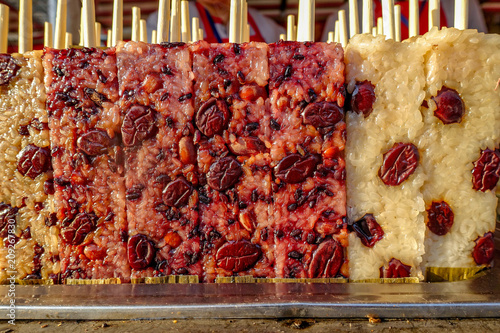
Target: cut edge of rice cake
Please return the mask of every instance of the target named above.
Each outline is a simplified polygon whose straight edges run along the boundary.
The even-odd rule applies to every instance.
[[[426,178],[422,168],[419,164],[412,174],[398,186],[386,186],[379,176],[378,171],[383,163],[383,155],[398,143],[413,144],[421,152],[417,142],[423,128],[423,124],[420,106],[425,96],[424,91],[425,80],[423,66],[425,49],[413,43],[398,43],[381,36],[374,37],[368,34],[354,36],[346,49],[346,81],[348,93],[352,94],[357,82],[369,81],[374,87],[375,100],[372,105],[372,111],[367,116],[351,111],[346,114],[347,130],[346,160],[348,217],[351,228],[366,223],[359,221],[367,214],[372,214],[383,232],[382,238],[373,244],[364,245],[355,231],[350,233],[348,251],[351,281],[383,278],[384,277],[413,277],[423,279],[420,266],[424,252],[424,241],[425,227],[423,215],[424,205],[421,188]],[[394,270],[395,265],[402,268]]]
[[[429,281],[455,281],[472,277],[486,267],[490,266],[493,262],[478,257],[479,263],[472,254],[487,244],[493,247],[493,241],[488,238],[494,234],[497,216],[497,199],[494,188],[485,192],[474,190],[472,184],[472,171],[483,150],[497,150],[500,143],[500,113],[496,111],[500,103],[500,95],[495,91],[500,72],[500,35],[488,35],[472,30],[461,31],[453,28],[439,30],[435,28],[416,41],[430,49],[426,57],[426,100],[428,107],[422,107],[425,124],[425,132],[419,142],[425,149],[422,157],[424,168],[429,178],[424,185],[423,192],[427,211],[433,202],[433,212],[450,215],[449,210],[454,214],[453,225],[429,223],[429,213],[425,213],[426,222],[433,230],[426,228],[426,252],[422,266]],[[464,114],[460,119],[446,125],[434,115],[437,105],[434,99],[445,87],[458,93],[464,104]],[[449,206],[444,206],[443,201]]]

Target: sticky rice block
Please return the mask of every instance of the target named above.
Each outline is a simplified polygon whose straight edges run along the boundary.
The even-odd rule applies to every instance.
[[[70,279],[107,279],[118,278],[124,283],[130,280],[130,270],[126,256],[127,226],[125,216],[125,193],[123,173],[123,156],[119,134],[121,122],[120,111],[116,103],[118,99],[118,86],[115,49],[104,50],[92,48],[58,50],[46,48],[43,59],[45,74],[45,81],[54,172],[55,202],[58,224],[61,230],[59,241],[62,280],[71,283]]]
[[[195,75],[195,108],[196,112],[194,123],[200,138],[198,153],[198,163],[201,183],[207,184],[200,189],[200,228],[202,236],[204,279],[209,282],[215,281],[217,277],[236,276],[274,277],[274,249],[272,224],[269,218],[271,211],[271,180],[270,161],[268,152],[270,146],[268,129],[270,113],[266,104],[267,94],[266,87],[269,75],[268,66],[268,45],[263,43],[225,44],[209,44],[205,42],[199,42],[193,45],[193,71]],[[214,185],[218,177],[212,170],[220,161],[231,161],[238,172],[228,186]],[[208,115],[213,112],[214,116],[210,123]]]
[[[1,238],[0,281],[5,281],[7,271],[13,271],[17,279],[56,279],[59,271],[58,249],[57,245],[58,229],[55,224],[53,213],[53,201],[52,170],[50,159],[50,146],[47,114],[45,108],[45,90],[43,84],[43,70],[40,50],[23,54],[1,55],[0,66],[11,71],[4,70],[0,90],[0,203]],[[15,226],[15,232],[9,233],[9,226]],[[7,249],[15,249],[15,254]]]
[[[275,246],[275,270],[277,278],[324,278],[347,277],[347,267],[343,250],[347,245],[346,203],[344,150],[345,146],[344,97],[344,74],[343,51],[339,44],[285,42],[270,44],[269,57],[270,78],[269,87],[271,117],[269,126],[271,138],[271,163],[274,173],[273,196],[274,200],[273,211]]]
[[[497,150],[500,143],[500,92],[496,90],[497,82],[500,77],[500,37],[495,34],[485,34],[472,30],[461,31],[453,28],[439,30],[432,30],[417,41],[429,49],[426,55],[426,94],[425,98],[428,107],[422,107],[425,124],[425,132],[419,142],[422,154],[422,165],[428,177],[423,188],[426,209],[430,208],[432,202],[446,201],[454,214],[454,221],[449,231],[439,235],[427,228],[426,233],[426,252],[423,265],[427,270],[438,267],[468,268],[492,264],[493,248],[483,250],[491,253],[490,260],[476,262],[473,256],[478,240],[495,229],[497,199],[495,195],[495,188],[484,191],[474,190],[472,183],[472,171],[483,150]],[[461,121],[447,124],[434,115],[438,105],[434,99],[444,87],[455,90],[459,95],[465,108]],[[426,213],[426,224],[430,220]],[[458,277],[442,277],[446,279]]]
[[[198,179],[196,169],[196,153],[193,142],[194,129],[191,123],[193,115],[193,79],[190,54],[187,46],[183,44],[168,44],[156,45],[139,42],[128,42],[117,45],[117,58],[119,79],[120,107],[124,121],[121,128],[126,158],[126,200],[129,238],[128,243],[128,259],[132,268],[132,279],[173,275],[192,275],[201,276],[200,248],[198,232],[198,195],[197,191]],[[170,193],[169,199],[165,199],[164,192]],[[140,251],[145,247],[149,251]]]
[[[355,36],[346,48],[346,76],[348,93],[352,94],[358,82],[369,81],[374,87],[375,99],[372,112],[365,117],[363,113],[347,112],[347,135],[346,158],[348,218],[351,224],[361,219],[366,214],[372,214],[384,233],[383,237],[370,248],[362,244],[361,240],[354,231],[349,235],[349,246],[350,280],[359,280],[386,277],[414,277],[423,278],[420,266],[424,252],[424,242],[425,228],[423,213],[425,209],[421,189],[425,179],[423,167],[419,166],[404,182],[397,186],[387,186],[379,177],[378,172],[383,163],[384,155],[397,143],[414,144],[422,154],[422,148],[418,147],[419,137],[423,129],[423,122],[420,107],[424,99],[425,78],[423,65],[425,48],[413,43],[397,43],[382,36],[374,37],[367,34]],[[394,259],[398,260],[410,270],[409,274],[380,274],[392,270],[389,264]]]

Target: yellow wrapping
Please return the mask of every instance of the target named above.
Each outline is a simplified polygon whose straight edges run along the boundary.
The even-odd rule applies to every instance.
[[[460,268],[438,267],[428,267],[426,271],[427,277],[427,282],[452,282],[465,280],[469,279],[476,278],[485,274],[489,267],[483,266],[477,266],[479,267]]]

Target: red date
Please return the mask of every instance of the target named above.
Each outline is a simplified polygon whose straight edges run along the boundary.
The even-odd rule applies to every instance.
[[[67,243],[73,245],[78,245],[82,243],[87,235],[95,229],[95,225],[97,218],[94,214],[80,213],[75,218],[70,224],[61,229],[61,238]]]
[[[156,133],[156,112],[150,108],[138,105],[135,105],[130,108],[124,118],[121,130],[123,142],[125,146],[134,146],[151,137]]]
[[[221,134],[223,130],[227,127],[229,120],[229,116],[230,116],[228,107],[225,101],[221,99],[211,98],[202,105],[196,114],[195,122],[197,127],[202,133],[208,137],[211,137],[217,134]]]
[[[127,247],[128,251],[128,259],[130,266],[134,269],[144,269],[150,265],[156,253],[153,243],[148,239],[148,237],[142,234],[137,234],[129,238]]]
[[[475,242],[476,244],[473,251],[473,257],[477,265],[487,265],[491,263],[493,259],[494,255],[494,241],[492,232],[488,232],[482,237],[478,237]]]
[[[392,258],[389,263],[387,269],[383,267],[380,268],[380,278],[402,278],[409,277],[411,272],[411,266],[406,265],[401,262],[400,260],[393,258]]]
[[[5,85],[9,83],[17,74],[17,73],[20,68],[14,61],[14,60],[10,55],[6,54],[0,54],[0,85]]]
[[[431,98],[436,104],[436,109],[433,114],[438,118],[445,124],[460,123],[462,119],[465,109],[464,103],[457,91],[446,87],[444,87],[438,92],[437,96]]]
[[[178,208],[183,206],[188,203],[190,195],[194,191],[190,183],[182,177],[181,177],[173,181],[168,184],[163,191],[163,200],[165,204],[169,206]]]
[[[384,154],[383,159],[383,163],[378,174],[382,181],[389,186],[398,186],[408,178],[414,172],[418,165],[419,161],[419,153],[417,147],[410,143],[396,143],[391,149]]]
[[[275,166],[274,171],[275,176],[281,180],[287,183],[292,184],[299,183],[305,180],[306,178],[311,176],[315,170],[317,165],[320,161],[320,157],[316,155],[311,155],[303,156],[299,154],[293,153],[295,154],[290,154],[285,157]]]
[[[308,278],[331,278],[336,276],[343,262],[343,249],[339,242],[333,239],[328,239],[321,243],[316,250],[313,255],[311,261],[308,271]]]
[[[373,110],[373,105],[376,99],[374,90],[375,88],[371,82],[367,81],[363,81],[361,82],[357,82],[353,91],[351,101],[351,107],[354,112],[363,114],[365,118],[369,116]]]
[[[451,208],[444,200],[440,202],[432,202],[431,206],[427,211],[427,219],[428,217],[427,226],[430,231],[437,235],[441,236],[447,234],[450,230],[453,224],[454,220],[454,214]]]
[[[474,167],[472,171],[472,179],[473,189],[479,191],[485,192],[494,188],[498,182],[500,175],[500,152],[498,149],[494,151],[490,149],[487,149],[482,151],[480,158],[474,163]]]
[[[111,140],[105,131],[99,130],[92,130],[78,138],[77,143],[78,148],[87,154],[91,156],[97,156],[106,153],[111,144]]]
[[[39,175],[49,170],[51,162],[50,150],[47,148],[38,147],[32,144],[28,144],[23,150],[21,150],[17,157],[18,161],[17,169],[22,175],[35,179]]]
[[[384,232],[381,226],[377,222],[375,218],[372,214],[367,214],[359,220],[355,222],[352,226],[357,235],[360,239],[363,245],[371,248],[379,241],[383,238]]]
[[[343,119],[344,115],[343,110],[336,103],[328,102],[323,101],[323,102],[312,103],[307,106],[304,110],[303,115],[303,120],[304,124],[310,124],[317,128],[332,126],[336,124]]]
[[[225,157],[220,159],[216,162],[212,164],[207,175],[207,182],[209,186],[216,190],[221,191],[225,190],[229,188],[235,184],[238,180],[242,173],[242,167],[234,158],[230,157]]]
[[[229,271],[236,273],[247,270],[255,264],[259,259],[261,255],[260,247],[245,240],[244,240],[243,241],[233,242],[228,242],[219,248],[216,255],[217,266]]]

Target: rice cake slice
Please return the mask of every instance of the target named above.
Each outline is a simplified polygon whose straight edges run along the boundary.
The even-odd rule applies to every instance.
[[[193,74],[191,68],[192,61],[187,44],[164,44],[160,45],[137,42],[119,43],[117,48],[120,100],[120,107],[124,121],[121,128],[122,136],[125,147],[126,185],[126,200],[129,238],[128,243],[128,259],[132,268],[132,279],[173,275],[189,275],[201,277],[200,244],[198,232],[199,219],[198,206],[198,180],[196,164],[196,154],[193,141],[194,130],[191,123],[193,115]]]
[[[23,54],[0,55],[0,66],[4,68],[0,93],[0,170],[2,174],[0,180],[0,201],[1,241],[0,282],[11,276],[7,271],[14,271],[15,277],[19,280],[47,279],[58,280],[59,266],[57,241],[58,229],[55,225],[54,220],[52,173],[47,113],[45,107],[45,90],[43,84],[42,51],[34,51]]]
[[[428,177],[423,188],[423,192],[426,208],[426,251],[423,266],[434,279],[455,280],[469,277],[485,266],[491,266],[494,252],[493,234],[495,229],[497,200],[494,187],[500,172],[500,111],[500,96],[496,88],[500,73],[500,37],[495,34],[485,34],[472,30],[461,31],[453,28],[432,30],[418,41],[429,49],[426,58],[426,102],[422,108],[425,124],[425,131],[419,144],[422,149],[422,165]],[[476,172],[485,182],[481,189],[474,189],[473,182]],[[480,165],[489,160],[490,176],[485,178]]]
[[[59,249],[61,264],[61,280],[71,283],[71,279],[120,279],[123,283],[130,280],[130,269],[126,257],[126,244],[127,228],[125,212],[125,194],[121,142],[119,133],[121,122],[120,111],[116,103],[118,99],[118,85],[115,48],[104,50],[92,48],[58,50],[46,48],[43,59],[51,141],[54,173],[55,202],[58,224],[61,230]]]
[[[398,43],[381,36],[374,37],[367,34],[354,36],[346,49],[347,90],[350,95],[357,89],[357,96],[352,97],[351,104],[357,112],[347,112],[347,136],[346,157],[348,218],[352,228],[357,231],[349,235],[350,280],[409,277],[423,278],[420,266],[424,252],[425,227],[423,213],[425,209],[421,191],[425,178],[424,169],[415,163],[423,150],[417,143],[424,127],[420,107],[424,98],[425,76],[423,62],[426,49],[414,43]]]
[[[344,97],[344,75],[343,50],[339,44],[287,42],[280,42],[270,45],[269,58],[270,78],[269,87],[271,115],[270,123],[271,147],[271,164],[274,172],[273,195],[273,212],[276,266],[275,270],[277,278],[324,278],[347,277],[347,264],[344,253],[347,242],[345,171],[344,150],[345,146]]]

